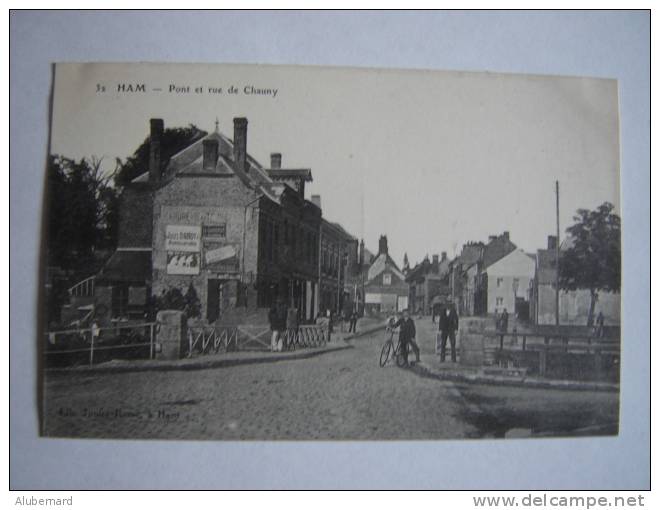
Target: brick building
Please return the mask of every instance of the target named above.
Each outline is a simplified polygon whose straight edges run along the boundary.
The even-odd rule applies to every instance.
[[[357,245],[357,241],[340,227],[321,218],[320,200],[305,200],[305,185],[313,179],[309,168],[282,168],[282,154],[272,153],[269,168],[264,167],[247,153],[247,118],[235,118],[233,140],[219,132],[216,124],[215,131],[197,140],[175,155],[164,166],[160,159],[163,120],[151,119],[149,168],[124,189],[120,211],[120,241],[117,249],[97,278],[98,301],[104,303],[113,317],[144,314],[150,296],[162,296],[175,287],[183,294],[193,289],[201,304],[202,318],[211,321],[269,307],[279,296],[298,310],[301,320],[312,320],[323,306],[337,308],[336,289],[343,290],[346,271],[345,255],[348,243]]]

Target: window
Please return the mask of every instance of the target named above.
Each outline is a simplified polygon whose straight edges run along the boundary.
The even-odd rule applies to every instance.
[[[387,273],[383,275],[383,285],[391,285],[392,275],[388,273]]]
[[[496,306],[502,306],[503,304],[503,298],[501,297],[497,297],[496,300]]]
[[[497,278],[496,285],[497,283],[497,287],[501,287],[503,283],[504,278]]]

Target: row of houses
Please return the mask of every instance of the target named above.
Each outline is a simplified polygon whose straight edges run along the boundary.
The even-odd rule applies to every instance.
[[[500,314],[505,310],[519,318],[540,325],[556,324],[555,285],[557,236],[548,236],[547,246],[534,253],[527,253],[511,241],[509,231],[498,235],[490,236],[487,242],[469,242],[463,245],[460,253],[450,261],[444,251],[441,258],[434,254],[432,261],[427,258],[406,271],[406,281],[409,285],[409,300],[413,310],[423,313],[432,313],[450,298],[457,305],[459,314],[472,316]],[[561,324],[585,325],[589,314],[590,294],[588,288],[574,291],[561,291],[559,301],[559,320]],[[595,313],[602,312],[608,324],[620,324],[620,293],[600,292]],[[570,239],[566,239],[560,247],[560,251],[569,248]]]

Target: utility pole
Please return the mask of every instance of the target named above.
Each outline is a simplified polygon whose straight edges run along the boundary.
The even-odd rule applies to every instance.
[[[557,236],[555,250],[556,259],[556,263],[555,294],[555,322],[558,327],[560,323],[559,314],[559,257],[560,253],[559,249],[560,239],[559,208],[559,184],[557,179],[556,184],[556,234]]]

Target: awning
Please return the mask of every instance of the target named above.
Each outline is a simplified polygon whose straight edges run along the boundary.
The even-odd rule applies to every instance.
[[[97,285],[107,282],[145,283],[151,281],[151,273],[152,267],[151,260],[152,252],[149,250],[138,250],[122,249],[116,251],[110,258],[97,276]]]

